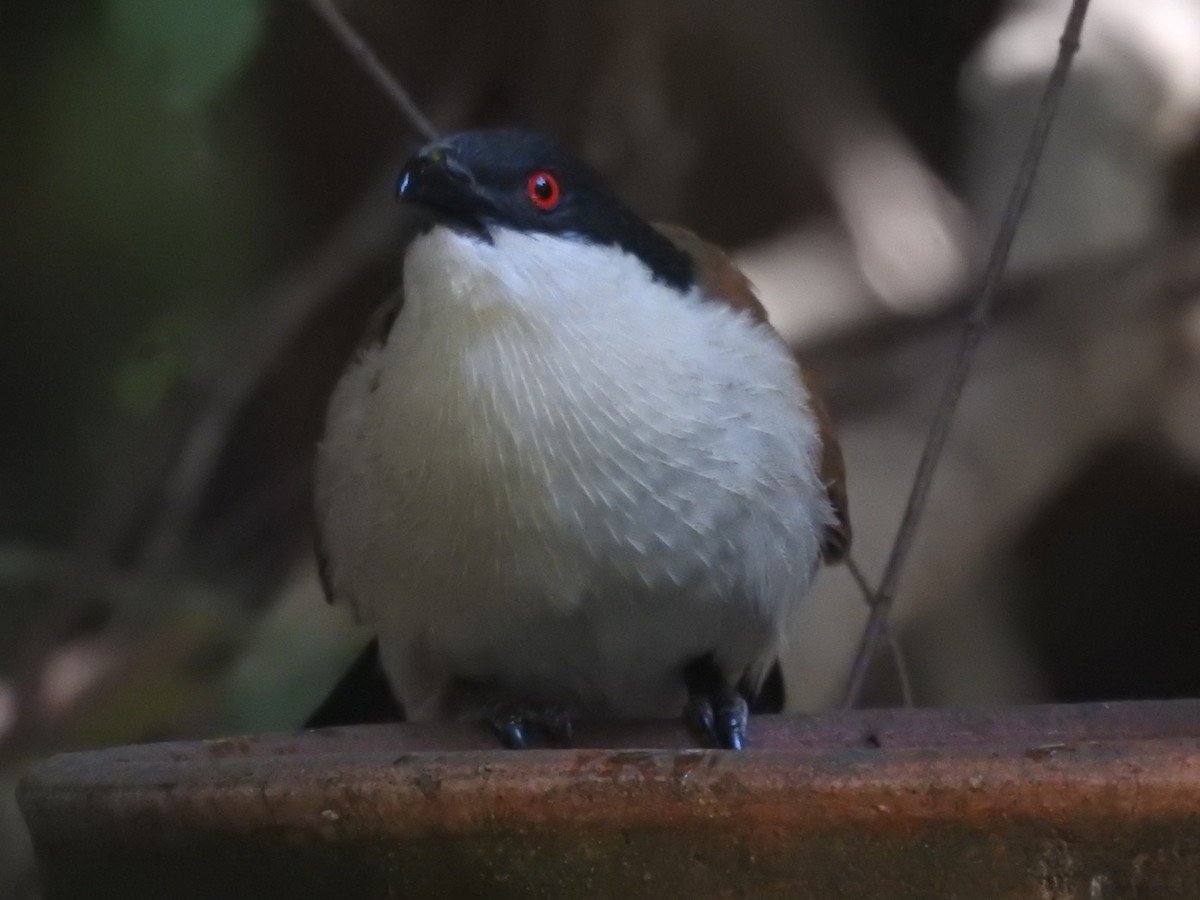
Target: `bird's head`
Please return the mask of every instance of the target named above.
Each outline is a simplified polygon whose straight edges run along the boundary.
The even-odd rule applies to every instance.
[[[414,206],[435,223],[489,242],[498,228],[617,248],[642,260],[653,278],[684,291],[694,283],[690,258],[626,206],[611,189],[602,176],[552,138],[535,132],[507,131],[467,131],[446,137],[422,148],[405,165],[397,182],[397,198]]]

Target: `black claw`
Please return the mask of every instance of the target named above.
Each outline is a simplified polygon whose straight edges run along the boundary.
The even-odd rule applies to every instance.
[[[749,707],[742,695],[729,684],[710,654],[695,661],[684,669],[684,678],[690,696],[684,710],[684,721],[704,739],[723,749],[741,750],[745,747],[748,727]]]
[[[741,695],[729,688],[724,688],[715,702],[718,724],[716,736],[721,746],[726,749],[739,750],[743,748],[748,724],[748,705]]]
[[[559,705],[547,704],[516,703],[512,704],[503,704],[493,710],[488,720],[500,741],[507,749],[529,749],[534,732],[541,732],[556,744],[569,747],[574,733],[575,716],[567,709]]]
[[[460,680],[455,683],[446,701],[446,711],[458,720],[487,723],[505,748],[520,750],[545,743],[544,738],[557,745],[570,746],[581,709],[571,701],[514,699],[512,693],[494,684]]]
[[[555,742],[568,747],[572,743],[574,732],[574,718],[564,710],[556,709],[546,715],[543,721],[543,726],[549,735]]]
[[[492,723],[492,727],[501,743],[508,749],[520,750],[528,748],[528,741],[523,724],[519,719],[508,715],[497,717]]]

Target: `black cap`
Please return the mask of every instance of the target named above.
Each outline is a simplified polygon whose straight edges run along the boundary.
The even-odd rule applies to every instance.
[[[655,278],[684,291],[694,284],[691,260],[685,253],[630,209],[613,193],[601,175],[546,134],[517,131],[470,131],[451,135],[423,148],[408,161],[397,180],[397,198],[413,204],[435,222],[488,240],[493,227],[545,233],[571,239],[618,247],[642,260]]]

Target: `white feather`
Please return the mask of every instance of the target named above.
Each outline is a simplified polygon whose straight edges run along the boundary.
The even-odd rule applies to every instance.
[[[794,604],[806,592],[819,556],[820,534],[832,516],[817,474],[818,438],[793,359],[768,328],[726,306],[652,280],[645,265],[628,253],[578,240],[496,229],[491,244],[438,227],[414,241],[405,259],[404,306],[385,345],[370,350],[345,374],[332,399],[317,471],[317,502],[335,596],[348,599],[360,619],[379,628],[385,670],[413,719],[438,715],[446,687],[454,677],[495,681],[534,698],[566,696],[621,715],[677,714],[683,699],[681,666],[710,651],[732,679],[753,670],[774,652]]]

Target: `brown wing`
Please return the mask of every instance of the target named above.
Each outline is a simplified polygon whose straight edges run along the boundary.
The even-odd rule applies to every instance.
[[[827,564],[843,560],[849,548],[852,535],[848,511],[844,461],[830,415],[817,390],[812,374],[798,361],[800,375],[809,397],[810,409],[817,421],[821,447],[820,474],[836,517],[835,523],[829,527],[823,537],[822,552]],[[676,226],[659,224],[656,228],[691,257],[696,267],[698,279],[709,295],[749,314],[758,321],[770,325],[768,317],[751,284],[723,251],[687,230]]]

